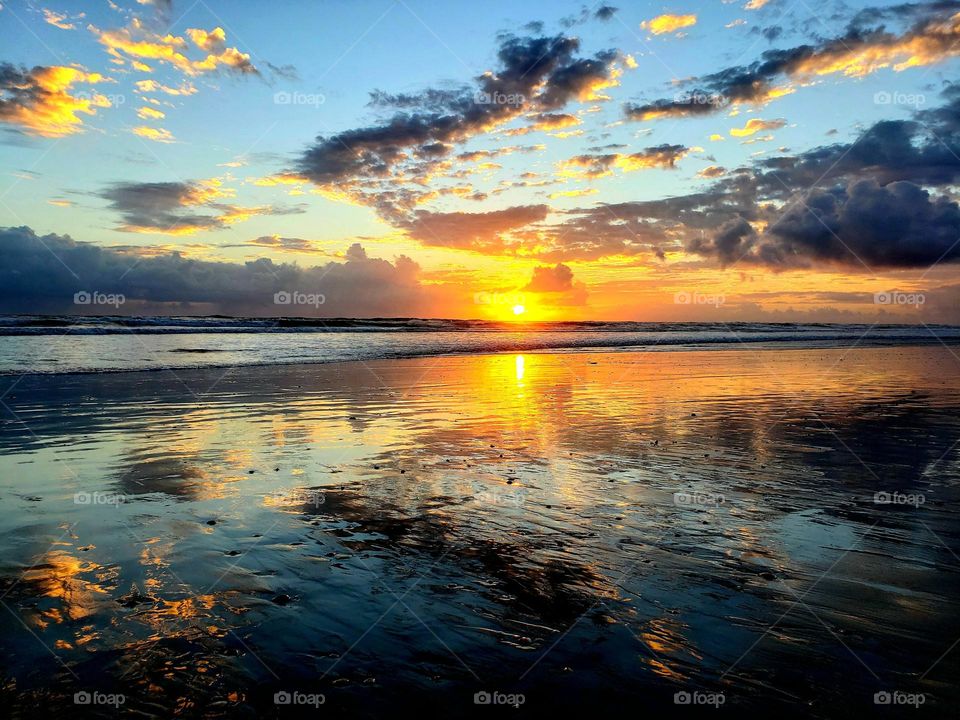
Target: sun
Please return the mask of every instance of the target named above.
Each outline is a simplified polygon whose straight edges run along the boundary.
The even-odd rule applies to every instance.
[[[513,314],[517,316],[521,315],[525,313],[525,307],[520,304],[513,306]]]

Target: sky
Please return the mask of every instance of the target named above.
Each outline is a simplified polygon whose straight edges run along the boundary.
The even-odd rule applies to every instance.
[[[957,204],[960,172],[960,2],[879,3],[731,0],[583,4],[556,0],[482,3],[393,0],[257,3],[236,0],[0,1],[0,313],[40,313],[474,318],[507,321],[574,320],[960,323],[960,209]]]

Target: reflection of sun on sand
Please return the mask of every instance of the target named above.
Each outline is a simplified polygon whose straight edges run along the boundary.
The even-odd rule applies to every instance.
[[[945,479],[931,488],[946,504],[926,519],[934,533],[950,533],[956,473],[947,459],[956,435],[960,387],[951,348],[903,348],[550,353],[532,351],[304,366],[198,371],[202,386],[220,382],[199,413],[196,398],[159,373],[93,390],[112,415],[92,428],[44,420],[63,412],[56,378],[37,378],[33,415],[50,440],[38,451],[29,435],[0,458],[0,489],[10,498],[32,452],[38,455],[31,486],[44,501],[8,511],[0,554],[15,570],[0,575],[0,592],[11,588],[9,606],[65,663],[86,662],[90,648],[116,655],[125,681],[207,687],[196,678],[230,672],[245,643],[278,672],[297,673],[299,659],[320,648],[339,678],[361,678],[369,666],[392,693],[406,691],[389,673],[396,662],[415,669],[430,639],[417,627],[377,625],[397,598],[378,589],[371,569],[408,590],[410,599],[465,629],[452,646],[467,651],[479,677],[508,671],[519,678],[538,656],[544,669],[573,668],[581,687],[600,686],[622,671],[654,687],[733,669],[763,693],[771,666],[797,668],[811,648],[871,692],[857,662],[810,613],[795,612],[763,637],[796,598],[782,580],[829,577],[804,598],[814,614],[828,613],[850,637],[867,626],[890,667],[906,641],[918,656],[937,658],[946,647],[922,627],[952,628],[958,603],[936,587],[941,580],[910,565],[927,561],[928,546],[901,544],[914,516],[872,503],[875,481],[851,455],[883,436],[884,448],[872,452],[878,477],[919,476],[934,464]],[[65,453],[85,474],[126,495],[119,506],[74,505],[42,470]],[[35,555],[62,532],[60,521],[77,521],[83,561],[64,549]],[[511,336],[522,336],[545,309],[535,301],[519,316],[499,305]],[[30,663],[56,672],[57,660],[24,633]],[[143,422],[143,397],[167,402],[165,417]],[[874,587],[895,587],[895,600],[878,601]],[[949,653],[935,671],[956,674],[956,661]],[[866,551],[830,567],[849,548]],[[410,573],[439,580],[414,584]],[[743,653],[756,643],[766,654]],[[869,621],[857,611],[869,601]]]

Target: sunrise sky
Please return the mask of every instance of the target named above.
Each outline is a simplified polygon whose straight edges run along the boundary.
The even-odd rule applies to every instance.
[[[960,86],[952,85],[960,52],[960,3],[814,3],[764,0],[598,3],[543,1],[473,3],[394,0],[262,3],[211,0],[48,2],[2,1],[0,23],[0,311],[24,313],[93,312],[72,304],[76,291],[123,293],[128,313],[447,317],[496,319],[705,320],[960,322],[960,208]],[[322,293],[324,304],[277,306],[277,292]]]

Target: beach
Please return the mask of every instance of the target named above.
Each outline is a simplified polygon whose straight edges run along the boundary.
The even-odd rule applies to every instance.
[[[139,372],[6,375],[0,378],[0,600],[0,701],[18,717],[126,713],[149,717],[280,717],[298,714],[374,717],[404,709],[484,716],[498,708],[526,717],[567,710],[830,717],[867,712],[948,714],[960,699],[955,682],[960,666],[960,534],[956,448],[960,427],[960,349],[936,346],[753,348],[501,353],[250,367],[169,368]],[[115,699],[115,704],[76,706],[76,693]]]

